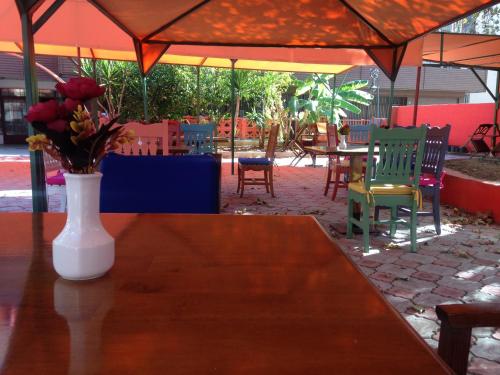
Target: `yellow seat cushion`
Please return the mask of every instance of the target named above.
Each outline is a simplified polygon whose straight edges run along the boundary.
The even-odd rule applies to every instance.
[[[375,204],[375,195],[411,195],[416,200],[417,204],[420,209],[422,208],[422,194],[420,190],[411,186],[405,185],[396,185],[392,184],[374,185],[370,186],[370,190],[366,191],[364,183],[362,181],[354,182],[348,184],[349,190],[365,195],[367,200],[369,204]]]
[[[383,185],[372,185],[370,188],[370,193],[377,195],[413,195],[414,191],[413,186],[401,185],[385,184]],[[357,182],[353,182],[348,185],[349,189],[362,194],[367,194],[364,183],[360,181]]]

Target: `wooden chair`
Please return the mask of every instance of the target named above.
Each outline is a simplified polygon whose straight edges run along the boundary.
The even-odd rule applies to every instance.
[[[143,124],[135,122],[131,122],[124,125],[127,130],[132,130],[135,134],[135,138],[133,142],[124,144],[116,153],[125,155],[146,156],[156,156],[161,146],[162,154],[164,155],[168,155],[168,150],[169,146],[168,141],[168,125],[163,123],[149,124]]]
[[[437,317],[441,320],[441,325],[438,349],[438,353],[457,375],[466,375],[467,369],[471,337],[471,329],[477,327],[500,327],[500,303],[478,303],[474,304],[460,304],[438,305],[436,308]]]
[[[271,192],[271,196],[275,198],[273,182],[273,166],[278,133],[279,129],[279,125],[272,125],[269,136],[265,157],[263,158],[239,158],[238,163],[238,182],[237,193],[240,192],[240,197],[243,197],[244,189],[245,185],[264,185],[266,188],[266,192]],[[264,171],[264,178],[245,178],[245,171]]]
[[[365,252],[369,252],[370,207],[377,206],[385,206],[391,209],[391,220],[374,220],[374,223],[383,224],[390,224],[390,235],[394,235],[398,224],[403,224],[410,227],[411,251],[416,252],[416,238],[417,210],[421,203],[421,192],[418,186],[425,144],[426,126],[414,129],[391,129],[373,128],[370,141],[365,180],[349,183],[348,190],[348,212],[347,237],[352,238],[354,224],[363,230],[363,241]],[[410,219],[409,223],[399,218],[397,211],[399,206],[411,207]],[[372,169],[375,143],[379,143],[379,159],[373,176]],[[362,209],[362,217],[358,218],[353,216],[355,203],[360,204]]]
[[[349,172],[350,168],[349,161],[348,159],[341,159],[340,156],[330,156],[329,158],[328,169],[324,193],[325,197],[328,193],[330,184],[334,184],[333,192],[332,196],[332,200],[335,200],[338,188],[341,187],[347,189],[348,185],[347,181],[346,176]],[[327,143],[328,147],[338,146],[339,143],[337,127],[336,124],[327,126]],[[340,175],[344,175],[344,179],[341,179]],[[332,176],[335,178],[332,181]]]
[[[484,139],[487,135],[487,134],[494,125],[492,124],[480,124],[466,142],[463,147],[466,147],[470,143],[473,147],[476,153],[490,153],[490,148]]]
[[[65,212],[66,208],[65,179],[63,174],[66,172],[59,161],[53,158],[45,152],[43,152],[43,158],[45,170],[45,178],[48,192],[53,189],[61,194],[62,196],[60,208],[60,211]],[[47,194],[47,199],[50,199],[51,194]]]
[[[316,155],[310,152],[305,150],[305,147],[318,145],[318,140],[320,136],[320,132],[318,127],[316,123],[310,124],[304,127],[296,134],[296,138],[291,144],[291,149],[295,156],[290,165],[293,166],[297,166],[298,164],[305,156],[310,155],[314,166],[316,162]],[[327,128],[325,126],[323,129]]]
[[[441,235],[440,216],[440,192],[443,187],[443,179],[444,175],[443,170],[445,158],[447,152],[449,135],[451,128],[450,124],[443,127],[428,127],[425,144],[425,148],[422,163],[420,180],[419,181],[419,187],[424,197],[432,197],[432,212],[420,211],[417,212],[417,216],[433,216],[435,229],[437,234]],[[409,214],[409,208],[399,207],[400,214]],[[375,209],[375,220],[379,219],[379,210],[384,207],[377,206]],[[410,130],[414,126],[405,128]]]
[[[169,146],[179,146],[181,143],[181,139],[180,122],[176,120],[164,120],[161,122],[167,126],[168,126],[168,142]]]
[[[215,150],[213,138],[215,130],[215,123],[209,123],[207,124],[181,124],[181,129],[184,134],[184,144],[190,148],[190,154],[196,154],[215,153]]]

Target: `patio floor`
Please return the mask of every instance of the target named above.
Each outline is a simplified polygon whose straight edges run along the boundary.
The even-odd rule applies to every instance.
[[[228,214],[313,215],[345,252],[383,293],[387,299],[409,322],[431,347],[437,348],[439,325],[434,310],[435,305],[445,303],[474,302],[500,302],[500,227],[496,225],[487,225],[484,220],[462,215],[447,207],[442,210],[443,223],[441,236],[436,236],[431,218],[422,218],[418,230],[419,248],[417,253],[410,253],[408,231],[400,229],[392,240],[384,234],[372,237],[370,254],[363,254],[359,235],[350,240],[334,231],[332,224],[346,222],[346,190],[340,190],[335,202],[323,195],[326,168],[289,167],[290,158],[280,158],[274,173],[276,198],[272,198],[263,187],[247,187],[243,199],[236,194],[236,176],[230,175],[230,163],[223,163],[222,212]],[[31,196],[29,176],[29,162],[26,155],[10,155],[0,152],[0,211],[31,211]],[[473,330],[473,341],[469,371],[473,374],[500,374],[500,329],[482,328]],[[59,211],[64,190],[49,190],[49,210]],[[326,159],[319,158],[317,163],[324,166]],[[300,163],[310,165],[310,159]]]

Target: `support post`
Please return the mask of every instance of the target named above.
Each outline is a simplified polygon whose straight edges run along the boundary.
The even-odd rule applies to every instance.
[[[387,114],[388,122],[388,127],[392,128],[392,109],[394,97],[394,87],[395,81],[391,80],[390,93],[389,105],[388,110],[388,116]]]
[[[200,66],[197,66],[196,69],[196,80],[197,84],[196,91],[197,96],[196,103],[196,108],[198,118],[200,115]]]
[[[234,175],[234,168],[235,150],[235,146],[234,141],[235,143],[236,109],[236,105],[235,78],[236,80],[235,73],[235,67],[236,59],[231,59],[231,104],[232,108],[231,133],[231,174]]]
[[[144,114],[144,118],[145,122],[149,122],[148,103],[147,81],[147,76],[143,76],[143,98]]]
[[[26,6],[19,8],[21,21],[23,46],[24,70],[26,104],[27,108],[38,102],[38,89],[35,66],[35,59],[32,23],[32,16]],[[32,183],[32,202],[33,212],[45,212],[48,210],[45,177],[45,171],[42,151],[35,151],[30,153],[31,185]],[[28,135],[34,135],[36,130],[29,124],[28,129]]]
[[[412,123],[415,127],[417,124],[418,105],[419,103],[420,86],[421,74],[421,66],[418,66],[417,69],[416,85],[414,102],[414,106],[413,121]]]
[[[500,104],[500,71],[497,70],[496,84],[496,88],[495,95],[496,93],[495,103],[494,124],[492,142],[492,150],[495,151],[496,145],[496,141],[497,133],[500,133],[500,131],[498,123],[498,112]]]
[[[333,80],[333,87],[331,91],[332,98],[331,100],[330,119],[330,124],[333,124],[334,103],[335,98],[336,86],[336,76],[334,73]]]

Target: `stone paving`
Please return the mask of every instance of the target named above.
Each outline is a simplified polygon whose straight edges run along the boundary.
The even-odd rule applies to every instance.
[[[228,214],[313,215],[373,284],[381,290],[387,299],[407,320],[432,348],[436,348],[439,336],[439,323],[434,311],[435,305],[446,303],[489,302],[500,302],[500,226],[486,224],[485,220],[464,216],[449,208],[442,208],[443,223],[441,236],[435,235],[432,218],[422,218],[418,230],[419,248],[417,253],[410,253],[408,231],[399,229],[394,239],[389,238],[384,232],[371,238],[371,251],[367,254],[362,253],[360,235],[348,240],[334,230],[334,224],[346,222],[346,190],[340,190],[335,202],[323,195],[326,168],[289,167],[290,158],[279,159],[274,173],[276,198],[272,198],[263,187],[247,187],[243,199],[236,194],[237,177],[230,174],[230,163],[223,163],[222,212]],[[0,156],[0,211],[31,211],[31,197],[29,175],[29,163],[26,156],[5,156]],[[482,328],[473,330],[473,344],[471,348],[469,372],[473,374],[500,374],[500,329]],[[61,199],[65,195],[62,190],[49,190],[49,211],[60,210]],[[317,163],[324,166],[327,160],[319,158]],[[309,164],[310,160],[303,161],[300,165]]]

